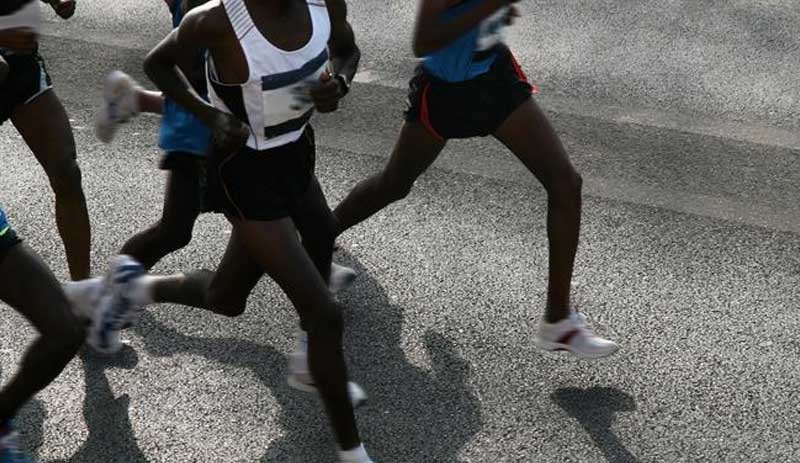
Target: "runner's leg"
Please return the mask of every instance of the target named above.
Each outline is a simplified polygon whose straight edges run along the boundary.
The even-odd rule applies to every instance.
[[[418,122],[405,122],[390,159],[382,171],[360,182],[333,211],[338,223],[337,235],[368,218],[390,204],[406,197],[417,179],[436,159],[446,144],[434,137]]]
[[[75,143],[67,113],[53,90],[48,90],[31,101],[16,108],[11,117],[13,123],[46,172],[55,195],[56,223],[65,247],[70,274],[73,280],[82,280],[90,277],[90,255],[91,237],[90,224],[85,197],[81,183],[81,172],[77,163]]]

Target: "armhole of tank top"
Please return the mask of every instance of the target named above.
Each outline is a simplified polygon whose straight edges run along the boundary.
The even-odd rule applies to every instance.
[[[247,66],[247,77],[242,83],[225,83],[220,79],[216,70],[216,65],[212,53],[207,50],[206,67],[206,72],[209,82],[223,87],[240,87],[245,85],[251,80],[252,72],[252,64],[246,48],[243,44],[244,37],[256,26],[250,17],[243,0],[221,0],[220,2],[226,14],[226,16],[233,30]],[[240,28],[243,23],[241,19],[236,24],[232,16],[232,9],[239,14],[244,14],[249,25],[240,37]]]
[[[228,83],[222,82],[217,73],[213,57],[210,52],[208,52],[205,69],[207,77],[210,83],[223,87],[241,87],[247,84],[250,80],[251,71],[250,70],[251,66],[246,54],[245,52],[248,69],[248,75],[247,80],[241,83]]]

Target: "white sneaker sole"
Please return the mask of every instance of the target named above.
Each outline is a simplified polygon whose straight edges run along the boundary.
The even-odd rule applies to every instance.
[[[570,353],[579,358],[589,360],[594,360],[608,357],[616,353],[619,349],[619,345],[614,345],[614,347],[602,352],[588,352],[575,349],[572,345],[547,341],[537,336],[535,339],[535,343],[537,347],[545,351],[553,353]]]

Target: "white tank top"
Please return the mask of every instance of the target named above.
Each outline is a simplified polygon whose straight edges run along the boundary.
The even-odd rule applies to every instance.
[[[328,45],[331,29],[327,8],[323,0],[307,0],[313,30],[311,38],[302,48],[292,51],[282,50],[268,41],[255,25],[243,0],[221,0],[247,61],[250,77],[242,84],[225,84],[219,81],[212,58],[208,58],[207,69],[209,95],[211,103],[218,109],[231,113],[249,125],[251,133],[246,145],[255,150],[261,151],[294,142],[302,135],[314,111],[313,104],[298,101],[294,92],[308,92],[308,85],[319,81],[323,73],[327,71],[329,62]]]
[[[0,15],[0,30],[4,30],[23,27],[27,27],[33,29],[36,33],[40,32],[42,23],[40,4],[40,0],[30,0],[18,10],[9,15]]]

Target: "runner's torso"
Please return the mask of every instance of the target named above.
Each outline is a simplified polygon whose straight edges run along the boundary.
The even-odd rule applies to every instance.
[[[507,19],[510,7],[505,7],[500,9],[477,26],[448,45],[424,58],[423,65],[427,72],[445,81],[454,82],[469,80],[485,73],[489,70],[497,55],[497,47],[505,43],[505,33],[508,26]],[[444,13],[444,20],[449,20],[476,6],[486,0],[467,0],[453,7]]]
[[[4,30],[24,27],[33,29],[34,32],[40,32],[42,21],[41,15],[40,0],[0,0],[0,30]],[[7,49],[0,48],[0,52],[4,55],[11,54]]]
[[[310,14],[312,33],[306,44],[296,50],[288,51],[273,45],[256,27],[244,0],[221,0],[247,62],[249,75],[244,84],[223,84],[216,71],[213,59],[209,57],[207,63],[210,102],[216,107],[232,114],[250,126],[251,134],[246,145],[255,150],[262,151],[294,142],[301,136],[313,113],[313,103],[297,100],[296,93],[307,93],[309,86],[319,81],[323,73],[327,71],[329,59],[328,48],[331,26],[326,5],[322,0],[307,0],[306,4]]]

